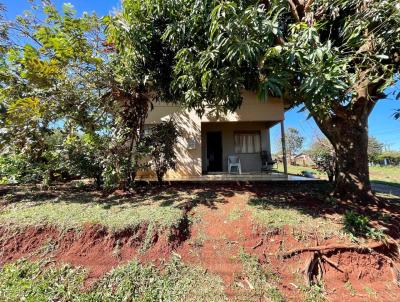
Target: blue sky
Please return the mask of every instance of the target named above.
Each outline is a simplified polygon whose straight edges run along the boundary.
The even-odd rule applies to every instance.
[[[393,119],[392,115],[395,109],[400,107],[400,102],[392,99],[386,99],[378,102],[369,119],[369,125],[370,135],[377,137],[381,142],[385,144],[385,147],[392,150],[396,149],[400,150],[400,122]],[[295,108],[287,112],[285,116],[285,123],[286,127],[293,127],[298,129],[305,138],[305,146],[307,147],[320,132],[314,121],[311,119],[307,120],[307,113],[298,113],[298,109]],[[80,14],[85,11],[90,12],[95,12],[99,15],[104,15],[114,11],[120,7],[120,0],[55,0],[54,3],[59,7],[66,2],[71,3]],[[30,8],[30,4],[28,0],[0,0],[7,8],[6,18],[11,19],[25,10]],[[280,136],[280,128],[277,126],[271,130],[271,139],[273,151],[277,149],[277,142]],[[398,82],[395,90],[400,90],[400,82]]]

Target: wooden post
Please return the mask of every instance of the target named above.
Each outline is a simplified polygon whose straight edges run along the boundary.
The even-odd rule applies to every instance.
[[[284,124],[284,120],[282,120],[280,124],[281,124],[281,132],[282,150],[283,158],[284,174],[288,174],[287,160],[286,149],[285,132]]]

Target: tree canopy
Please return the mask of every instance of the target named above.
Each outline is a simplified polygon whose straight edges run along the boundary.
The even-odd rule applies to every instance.
[[[241,104],[241,90],[246,89],[257,90],[259,97],[265,100],[271,95],[281,97],[289,106],[302,105],[308,111],[331,142],[337,154],[338,172],[336,192],[343,195],[351,193],[358,199],[369,199],[371,194],[368,172],[367,146],[368,142],[367,120],[377,101],[384,96],[385,89],[394,83],[394,75],[399,72],[400,60],[400,8],[396,2],[388,0],[381,1],[343,0],[332,1],[322,0],[254,1],[249,0],[227,1],[142,1],[128,0],[124,2],[122,13],[114,17],[113,22],[118,31],[116,42],[129,41],[127,49],[138,58],[146,58],[146,63],[162,57],[169,66],[164,72],[172,71],[169,76],[155,77],[153,72],[146,71],[146,79],[164,89],[187,107],[196,109],[201,114],[206,107],[219,111],[234,110]],[[158,51],[148,51],[149,38]]]

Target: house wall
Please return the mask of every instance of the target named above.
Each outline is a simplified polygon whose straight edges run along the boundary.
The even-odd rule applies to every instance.
[[[227,169],[227,156],[233,152],[233,131],[238,130],[259,130],[263,132],[261,133],[263,150],[270,150],[269,131],[266,122],[278,121],[283,120],[284,112],[284,108],[282,100],[275,98],[270,98],[265,101],[259,101],[255,93],[243,91],[243,104],[236,112],[216,117],[208,110],[201,118],[193,111],[189,111],[177,106],[163,103],[158,103],[154,104],[154,108],[149,114],[145,124],[156,124],[163,120],[173,119],[177,123],[180,133],[176,149],[177,155],[177,167],[176,171],[168,171],[167,178],[181,178],[187,176],[200,176],[205,169],[204,154],[206,148],[202,145],[207,142],[202,135],[202,128],[207,129],[213,125],[223,130],[223,144],[224,152],[223,165],[225,172]],[[242,166],[247,170],[256,170],[261,160],[259,155],[249,154],[241,154]],[[193,149],[188,149],[188,142],[194,139],[195,145]],[[245,128],[236,128],[235,122],[240,122]],[[148,172],[139,174],[139,176],[148,177]]]

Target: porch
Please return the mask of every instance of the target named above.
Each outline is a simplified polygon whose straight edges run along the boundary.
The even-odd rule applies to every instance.
[[[317,181],[320,179],[315,179],[294,175],[290,175],[282,173],[277,172],[265,173],[251,173],[247,172],[240,174],[229,173],[225,172],[219,173],[210,173],[206,175],[194,176],[183,176],[178,178],[174,177],[172,178],[166,177],[164,180],[168,182],[230,182],[248,183],[257,182],[294,182],[313,181]]]
[[[202,175],[207,176],[211,179],[217,179],[216,174],[225,179],[231,177],[233,178],[238,177],[228,172],[238,172],[238,167],[233,171],[229,169],[228,159],[233,157],[238,159],[242,173],[241,175],[246,175],[258,179],[271,178],[272,173],[268,176],[260,174],[263,169],[263,165],[262,154],[269,154],[271,157],[271,149],[270,128],[281,121],[259,121],[255,122],[205,122],[201,123],[201,151]],[[274,174],[273,178],[280,178],[284,175]]]

